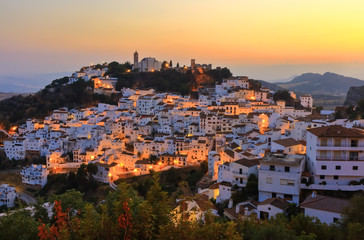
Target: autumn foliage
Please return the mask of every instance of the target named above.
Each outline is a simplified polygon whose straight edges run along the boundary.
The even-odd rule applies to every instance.
[[[79,221],[77,217],[74,217],[73,221],[71,222],[69,215],[70,211],[68,208],[65,212],[63,210],[62,212],[61,202],[59,201],[55,201],[54,206],[54,222],[49,228],[46,224],[42,223],[38,227],[38,236],[39,236],[41,240],[55,239],[64,238],[64,237],[68,238],[69,234],[73,231],[73,228],[78,228],[79,226]]]
[[[124,236],[124,240],[129,240],[131,239],[132,227],[133,226],[132,222],[132,218],[130,213],[130,209],[128,206],[128,202],[126,201],[124,202],[123,203],[123,207],[124,213],[121,214],[118,219],[119,226],[125,231]]]

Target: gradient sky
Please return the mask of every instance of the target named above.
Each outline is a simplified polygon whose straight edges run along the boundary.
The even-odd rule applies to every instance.
[[[256,1],[240,0],[187,0],[183,1],[163,0],[134,0],[130,1],[118,0],[64,0],[60,1],[48,0],[0,0],[0,75],[71,72],[91,63],[108,62],[115,60],[120,62],[131,61],[133,52],[138,49],[140,57],[154,56],[159,60],[171,60],[188,65],[192,57],[199,63],[211,63],[215,66],[226,66],[233,70],[234,75],[247,75],[253,78],[268,80],[281,79],[305,72],[315,72],[322,73],[329,71],[364,79],[364,0],[308,0],[304,1],[292,0],[260,0]]]

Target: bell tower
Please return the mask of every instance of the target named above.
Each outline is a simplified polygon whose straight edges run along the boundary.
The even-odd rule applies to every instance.
[[[136,69],[138,68],[138,62],[139,64],[138,57],[138,53],[139,52],[135,51],[134,56],[134,64],[133,68]]]

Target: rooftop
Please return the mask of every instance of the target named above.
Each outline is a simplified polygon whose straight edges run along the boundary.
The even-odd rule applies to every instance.
[[[269,165],[271,164],[289,166],[299,166],[304,159],[306,157],[303,155],[296,155],[278,154],[268,154],[262,158],[261,163],[261,164],[265,164]]]

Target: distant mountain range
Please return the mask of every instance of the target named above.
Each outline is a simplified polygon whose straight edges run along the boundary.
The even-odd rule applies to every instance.
[[[291,90],[295,92],[314,94],[334,95],[339,96],[345,96],[351,86],[364,86],[364,81],[356,78],[348,77],[333,73],[328,72],[322,75],[315,73],[305,73],[301,75],[296,77],[292,80],[288,82],[275,82],[274,84],[282,88]]]
[[[7,93],[33,93],[38,91],[46,86],[51,80],[63,77],[64,76],[68,76],[72,73],[68,72],[60,72],[58,73],[33,74],[20,75],[16,74],[12,75],[0,75],[0,92]]]

